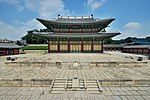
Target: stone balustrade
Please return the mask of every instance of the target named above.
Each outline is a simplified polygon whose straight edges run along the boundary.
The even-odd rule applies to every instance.
[[[51,84],[54,79],[0,79],[0,87],[4,87],[5,86],[10,87],[14,86],[12,87],[40,87],[42,86],[47,87],[51,86]],[[119,80],[98,80],[101,86],[150,86],[150,80],[146,80],[142,79],[143,80],[138,79],[140,80],[136,79],[138,80],[134,79],[133,80],[131,79],[121,79]],[[91,80],[89,79],[84,79],[87,80]]]

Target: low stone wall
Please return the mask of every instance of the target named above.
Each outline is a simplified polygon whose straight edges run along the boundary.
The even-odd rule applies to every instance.
[[[122,79],[120,80],[99,80],[99,82],[100,82],[102,86],[150,86],[150,80],[142,80],[138,79],[140,80],[136,79],[138,80],[126,79]]]
[[[93,67],[142,67],[143,66],[145,67],[149,64],[146,62],[90,62],[90,66]]]
[[[0,87],[13,87],[11,86],[16,87],[47,87],[51,86],[53,79],[0,79]],[[137,80],[127,79],[123,79],[121,80],[98,80],[101,86],[150,86],[150,80]]]
[[[40,86],[46,86],[44,87],[49,86],[50,86],[52,82],[52,79],[0,79],[0,86],[3,87],[12,87],[10,86],[17,87],[40,87],[38,86],[42,87]]]
[[[5,62],[6,65],[14,67],[12,66],[16,67],[17,66],[24,67],[22,66],[30,67],[28,66],[37,67],[51,66],[56,66],[56,62],[16,62],[12,61],[14,62]]]
[[[146,67],[148,64],[148,62],[86,62],[90,64],[90,67],[142,67],[142,66]],[[10,62],[5,62],[6,65],[11,66],[16,66],[14,67],[18,66],[22,67],[20,66],[27,66],[25,67],[30,66],[37,67],[52,66],[58,66],[57,63],[66,63],[64,62],[17,62],[14,61]],[[69,62],[68,63],[69,65]]]

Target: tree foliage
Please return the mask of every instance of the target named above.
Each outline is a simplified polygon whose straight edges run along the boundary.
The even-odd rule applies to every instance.
[[[145,38],[147,39],[146,40],[150,41],[150,36]]]
[[[27,35],[23,36],[21,39],[23,40],[26,40],[26,42],[27,44],[46,44],[47,43],[47,39],[46,38],[38,37],[38,36],[33,35],[32,33],[35,32],[40,32],[43,31],[43,32],[46,31],[46,29],[45,30],[43,29],[43,30],[40,30],[40,31],[36,29],[35,30],[30,30],[30,31],[28,31]],[[43,30],[44,30],[44,31]]]
[[[135,39],[141,39],[141,38],[132,37],[128,37],[124,39],[116,40],[108,39],[103,42],[106,44],[116,44],[127,43],[131,43],[132,41],[130,40]],[[150,37],[145,37],[147,38],[142,38],[143,40],[147,40],[150,41]]]

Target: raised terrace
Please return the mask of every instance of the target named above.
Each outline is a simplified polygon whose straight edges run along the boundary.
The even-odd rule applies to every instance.
[[[107,52],[102,54],[94,53],[96,54],[84,53],[71,53],[67,54],[63,53],[58,54],[56,53],[51,54],[35,53],[20,55],[12,56],[7,57],[7,56],[0,58],[0,99],[15,99],[44,100],[49,98],[53,100],[59,99],[66,100],[75,99],[84,100],[93,100],[94,97],[97,100],[101,99],[103,100],[130,99],[128,100],[136,99],[145,100],[143,99],[149,100],[150,96],[150,90],[149,92],[150,84],[150,68],[149,62],[145,56],[126,54],[121,53],[117,52],[109,53],[111,52]],[[143,58],[143,61],[136,61],[139,57]],[[14,61],[9,60],[9,59],[15,58]]]

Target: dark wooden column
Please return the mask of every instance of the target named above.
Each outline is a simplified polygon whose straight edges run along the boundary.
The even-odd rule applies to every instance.
[[[91,34],[92,32],[93,24],[92,26],[91,24]]]
[[[12,49],[12,53],[14,56],[15,53],[15,51],[14,53],[15,49]]]
[[[81,40],[81,52],[85,51],[83,50],[84,46],[83,41],[83,37]]]
[[[103,39],[101,42],[101,53],[103,53]]]
[[[68,25],[68,33],[70,33],[70,25]]]
[[[58,33],[60,33],[60,26],[58,25],[59,30]]]
[[[70,39],[68,37],[68,52],[70,52]]]
[[[48,39],[48,53],[50,53],[50,41]]]
[[[83,25],[81,25],[81,33],[83,33]]]
[[[142,49],[141,47],[142,51],[142,55],[144,52],[143,47]]]

